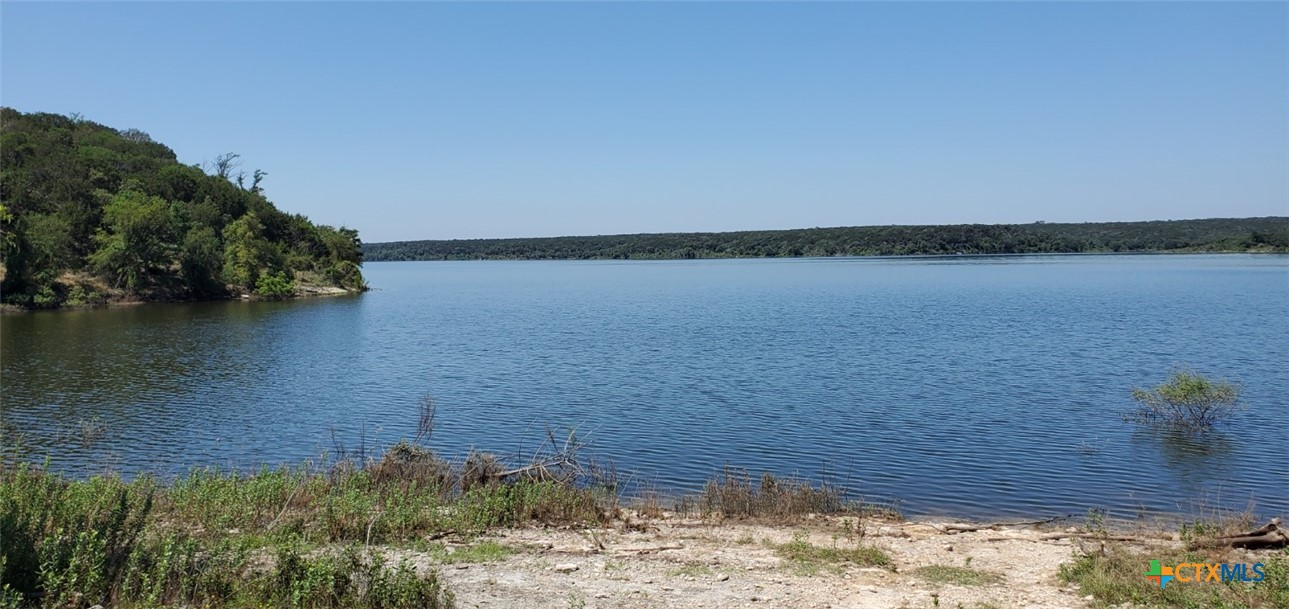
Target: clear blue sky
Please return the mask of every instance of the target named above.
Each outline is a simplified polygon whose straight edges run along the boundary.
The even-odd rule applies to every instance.
[[[1289,3],[1175,3],[463,4],[413,3],[1,4],[0,102],[23,111],[75,112],[116,128],[140,128],[174,149],[183,163],[199,163],[231,150],[244,155],[245,169],[264,168],[266,193],[281,207],[326,223],[356,226],[366,241],[777,228],[876,224],[1126,220],[1289,214]]]

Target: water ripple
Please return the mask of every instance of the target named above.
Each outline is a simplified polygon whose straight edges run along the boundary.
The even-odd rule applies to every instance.
[[[1181,511],[1202,496],[1243,509],[1251,497],[1262,514],[1289,512],[1283,440],[1289,433],[1289,256],[1117,256],[670,262],[380,263],[366,269],[377,290],[361,297],[278,303],[225,302],[4,317],[2,325],[4,417],[22,428],[29,444],[66,472],[93,473],[109,468],[175,473],[197,465],[244,467],[314,458],[337,446],[378,448],[412,432],[418,399],[433,394],[440,408],[435,447],[453,456],[478,446],[505,452],[533,448],[547,425],[577,427],[638,479],[668,490],[693,490],[724,465],[818,478],[826,470],[867,498],[898,498],[907,511],[985,516],[1084,511],[1090,507]],[[1199,441],[1123,423],[1128,388],[1158,382],[1178,363],[1239,380],[1256,412]],[[111,433],[96,443],[83,443],[68,431],[89,418],[105,421]]]

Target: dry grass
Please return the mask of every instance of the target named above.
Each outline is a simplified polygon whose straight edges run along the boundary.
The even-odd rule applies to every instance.
[[[894,509],[876,506],[848,498],[844,487],[825,480],[817,484],[797,478],[781,478],[767,472],[754,481],[747,471],[727,468],[708,481],[701,493],[682,497],[676,501],[676,512],[681,514],[733,519],[760,519],[779,523],[790,522],[809,515],[850,514],[898,520],[900,515]]]

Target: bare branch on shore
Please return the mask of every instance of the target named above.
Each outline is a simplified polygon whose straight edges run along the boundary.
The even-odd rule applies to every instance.
[[[1282,522],[1281,518],[1274,518],[1266,524],[1255,530],[1233,535],[1193,541],[1188,545],[1189,550],[1206,547],[1219,547],[1226,546],[1238,548],[1255,549],[1283,548],[1289,546],[1289,531],[1281,527]]]
[[[1063,520],[1075,516],[1075,514],[1065,514],[1039,520],[1008,522],[1000,522],[981,524],[950,524],[940,527],[932,524],[931,526],[941,533],[952,534],[967,532],[974,532],[982,530],[995,530],[1003,527],[1026,526],[1034,526],[1051,523],[1059,520]]]

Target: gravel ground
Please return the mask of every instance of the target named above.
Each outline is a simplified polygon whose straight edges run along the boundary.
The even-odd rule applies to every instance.
[[[500,543],[515,552],[495,562],[440,564],[427,553],[401,552],[423,568],[438,567],[457,596],[459,607],[496,609],[797,607],[804,608],[975,608],[1084,607],[1090,603],[1076,590],[1058,579],[1059,566],[1079,551],[1077,540],[1044,538],[1054,530],[1021,527],[948,534],[935,522],[867,523],[862,541],[849,532],[843,520],[816,517],[795,525],[715,524],[667,518],[650,521],[646,530],[628,531],[625,527],[588,530],[516,529],[466,541],[449,543],[449,551],[485,541]],[[826,561],[811,568],[780,556],[776,546],[801,539],[821,548],[853,548],[859,543],[880,547],[894,563],[887,568]],[[938,582],[919,568],[932,566],[967,568],[988,582]]]

